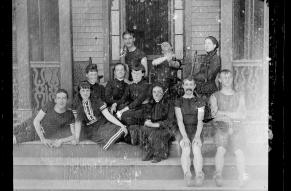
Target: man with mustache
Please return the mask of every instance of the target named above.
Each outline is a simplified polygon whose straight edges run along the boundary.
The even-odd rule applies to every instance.
[[[202,169],[203,164],[203,160],[201,152],[202,140],[201,134],[203,126],[204,111],[205,103],[201,98],[195,97],[193,93],[196,85],[194,79],[190,76],[183,80],[184,95],[175,101],[175,113],[179,130],[182,136],[182,140],[180,142],[180,146],[182,150],[181,159],[181,163],[184,174],[184,179],[187,186],[192,186],[192,175],[190,169],[191,164],[190,155],[192,149],[194,157],[193,162],[196,177],[195,178],[195,182],[196,186],[200,186],[203,184],[204,176]]]

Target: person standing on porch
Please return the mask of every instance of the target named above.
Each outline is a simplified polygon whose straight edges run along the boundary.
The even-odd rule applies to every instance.
[[[216,38],[212,36],[209,36],[205,38],[205,48],[204,46],[206,53],[207,53],[203,62],[204,63],[201,63],[199,71],[197,73],[193,74],[193,77],[196,83],[196,92],[206,101],[205,114],[205,122],[209,121],[211,118],[210,108],[208,102],[209,98],[212,94],[218,90],[218,87],[216,86],[216,82],[215,82],[217,75],[221,69],[221,61],[220,57],[217,53],[218,48],[219,44]]]
[[[151,78],[151,83],[155,83],[157,82],[161,83],[167,92],[165,96],[170,98],[168,99],[172,99],[175,100],[174,96],[172,92],[172,86],[175,85],[174,82],[174,74],[172,73],[176,72],[172,69],[174,68],[176,69],[180,67],[180,63],[177,61],[171,45],[169,42],[164,42],[160,44],[163,56],[155,59],[152,62],[152,70],[150,78]]]
[[[126,77],[126,81],[130,81],[129,84],[132,80],[132,74],[131,76],[132,67],[136,65],[143,65],[143,66],[145,69],[145,75],[143,76],[147,77],[148,75],[148,68],[146,55],[143,51],[136,47],[134,43],[135,41],[135,35],[133,31],[129,30],[128,30],[124,32],[123,33],[122,35],[124,43],[124,47],[121,53],[121,57],[124,57],[125,61],[125,63],[127,66],[128,75]]]
[[[182,150],[181,159],[181,163],[184,174],[184,179],[187,186],[192,186],[192,175],[190,169],[191,164],[190,155],[192,149],[194,157],[193,162],[195,173],[195,185],[200,187],[203,183],[204,179],[204,174],[202,170],[203,164],[203,160],[201,150],[203,139],[201,135],[203,124],[205,102],[200,98],[194,96],[195,80],[190,76],[183,80],[184,95],[175,101],[175,113],[179,130],[182,136],[182,140],[180,142],[180,146]]]
[[[245,143],[245,132],[242,123],[246,116],[246,111],[244,95],[240,92],[236,92],[233,88],[233,75],[231,71],[226,69],[221,71],[219,75],[218,80],[221,86],[221,90],[214,93],[210,98],[211,113],[214,119],[211,123],[215,130],[215,134],[214,138],[217,149],[215,159],[216,172],[214,176],[215,181],[217,186],[223,186],[222,176],[222,172],[224,164],[224,156],[226,152],[226,148],[229,143],[231,145],[236,157],[236,159],[238,174],[239,186],[243,186],[248,177],[245,171],[245,159],[243,151],[243,147]]]

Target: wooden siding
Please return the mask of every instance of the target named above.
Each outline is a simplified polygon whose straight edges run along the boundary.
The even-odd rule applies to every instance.
[[[97,64],[99,72],[99,75],[104,75],[104,66],[103,68],[104,60],[104,37],[105,33],[104,24],[105,23],[104,16],[104,11],[106,11],[102,9],[103,4],[102,0],[72,0],[72,18],[73,52],[73,59],[75,64],[82,63],[87,63],[79,61],[88,61],[89,57],[92,57],[92,63]]]
[[[204,54],[205,53],[204,48],[204,38],[210,35],[216,37],[220,42],[220,0],[192,0],[191,19],[191,45],[192,53],[197,50],[199,55],[200,54]]]

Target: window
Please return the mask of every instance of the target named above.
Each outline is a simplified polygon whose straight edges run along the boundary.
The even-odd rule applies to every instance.
[[[233,13],[233,60],[239,60],[243,59],[252,60],[257,60],[262,59],[263,55],[263,50],[264,50],[263,46],[264,28],[264,1],[260,0],[234,0]]]
[[[160,48],[156,45],[164,41],[169,41],[169,36],[168,7],[169,0],[126,0],[126,25],[127,29],[134,30],[136,34],[136,38],[135,45],[144,51],[148,55],[153,55],[160,54]]]

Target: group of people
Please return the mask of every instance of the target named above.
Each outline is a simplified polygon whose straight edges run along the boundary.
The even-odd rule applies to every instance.
[[[179,68],[181,63],[176,60],[171,44],[167,42],[160,43],[163,56],[152,61],[153,75],[149,75],[146,55],[134,45],[135,37],[133,31],[124,31],[123,36],[125,47],[120,54],[125,63],[116,63],[114,67],[114,79],[108,81],[105,87],[99,84],[97,64],[89,64],[86,68],[86,80],[79,83],[78,90],[73,99],[71,106],[68,105],[68,92],[64,89],[58,89],[53,102],[48,103],[34,116],[29,120],[14,128],[13,143],[17,143],[38,140],[49,147],[58,147],[67,142],[77,145],[81,139],[91,140],[102,146],[104,150],[108,150],[114,143],[123,142],[134,145],[139,145],[143,151],[142,160],[156,163],[169,157],[169,146],[172,140],[177,139],[182,150],[181,159],[181,164],[184,174],[184,180],[188,186],[193,185],[192,176],[190,169],[191,163],[190,153],[192,150],[194,158],[193,162],[195,174],[195,186],[203,185],[204,175],[202,170],[203,164],[203,157],[201,151],[203,140],[202,132],[204,123],[209,123],[215,131],[214,139],[217,149],[215,160],[216,171],[214,177],[217,186],[223,186],[222,172],[224,161],[224,156],[227,146],[231,140],[236,158],[239,184],[243,185],[247,178],[245,171],[244,155],[242,149],[245,139],[243,135],[244,130],[241,124],[246,115],[245,103],[243,93],[234,91],[233,84],[233,75],[231,70],[221,70],[220,58],[217,54],[218,42],[213,36],[205,37],[205,49],[207,53],[199,71],[195,73],[191,73],[182,80],[183,95],[172,100],[170,95],[173,77],[172,70]],[[204,112],[208,109],[210,113],[206,116]]]

